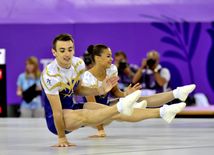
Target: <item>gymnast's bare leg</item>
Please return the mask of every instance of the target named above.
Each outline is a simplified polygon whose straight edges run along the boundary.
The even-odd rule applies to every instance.
[[[179,103],[181,104],[176,104],[169,106],[163,106],[162,108],[148,109],[144,109],[134,108],[133,114],[131,116],[127,116],[122,114],[119,114],[110,118],[106,120],[101,124],[104,126],[109,125],[112,121],[116,120],[117,121],[138,122],[146,119],[162,117],[166,122],[170,123],[174,118],[177,113],[183,110],[183,108],[187,105],[184,103]],[[195,89],[195,85],[189,85],[187,86],[179,87],[173,91],[152,95],[153,96],[141,97],[137,100],[140,101],[145,100],[148,102],[148,106],[151,107],[156,107],[161,106],[166,103],[176,98],[178,98],[183,101],[187,98],[188,94],[194,90]],[[107,107],[109,106],[99,104],[97,103],[87,103],[84,105],[84,109],[98,109]],[[91,125],[91,127],[96,128],[98,127],[95,125]],[[114,102],[116,101],[118,100],[114,100]]]

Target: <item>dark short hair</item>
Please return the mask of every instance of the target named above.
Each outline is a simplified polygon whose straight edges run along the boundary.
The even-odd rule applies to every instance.
[[[57,41],[67,41],[71,40],[74,44],[74,41],[71,35],[69,34],[64,33],[57,35],[53,41],[52,46],[52,47],[56,52],[56,45]]]
[[[123,55],[126,60],[127,58],[126,53],[122,51],[119,51],[115,53],[114,56],[118,56]]]

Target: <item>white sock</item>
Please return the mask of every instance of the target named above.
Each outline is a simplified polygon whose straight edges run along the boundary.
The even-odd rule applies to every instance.
[[[134,108],[140,103],[136,102],[133,104],[133,108]]]
[[[121,113],[123,113],[123,107],[122,103],[124,102],[122,102],[124,98],[120,98],[118,103],[117,104],[117,110]]]
[[[179,91],[180,87],[177,87],[177,88],[173,90],[173,94],[175,98],[178,98],[179,96]]]
[[[164,105],[160,108],[160,115],[163,119],[164,118],[165,112],[166,107],[170,106],[166,104]]]

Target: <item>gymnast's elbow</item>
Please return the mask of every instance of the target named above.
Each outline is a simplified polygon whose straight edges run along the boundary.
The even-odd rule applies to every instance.
[[[63,114],[63,112],[61,111],[56,111],[54,112],[53,110],[53,117],[54,119],[58,119],[62,118]]]

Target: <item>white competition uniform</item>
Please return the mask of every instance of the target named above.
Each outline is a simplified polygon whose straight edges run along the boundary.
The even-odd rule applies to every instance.
[[[98,81],[90,72],[86,71],[84,74],[84,77],[82,81],[82,85],[84,86],[91,87],[93,88],[98,87],[102,85],[102,81]],[[111,64],[111,68],[107,68],[106,71],[106,78],[110,77],[115,75],[116,76],[118,75],[118,71],[116,66],[113,64]],[[109,93],[101,95],[99,95],[95,96],[96,102],[99,103],[106,105],[108,105],[108,95]]]
[[[41,76],[42,92],[42,101],[44,105],[45,109],[45,111],[46,119],[49,130],[55,134],[57,134],[54,123],[53,118],[53,116],[51,106],[48,99],[47,98],[46,94],[58,95],[59,94],[62,106],[62,109],[73,109],[73,110],[77,109],[81,109],[83,108],[83,104],[74,104],[73,101],[73,97],[74,91],[77,86],[79,83],[83,78],[84,73],[85,69],[85,65],[82,59],[73,56],[72,60],[72,64],[70,68],[68,69],[63,68],[59,66],[56,60],[56,59],[50,64],[46,66],[46,67],[43,71]]]

